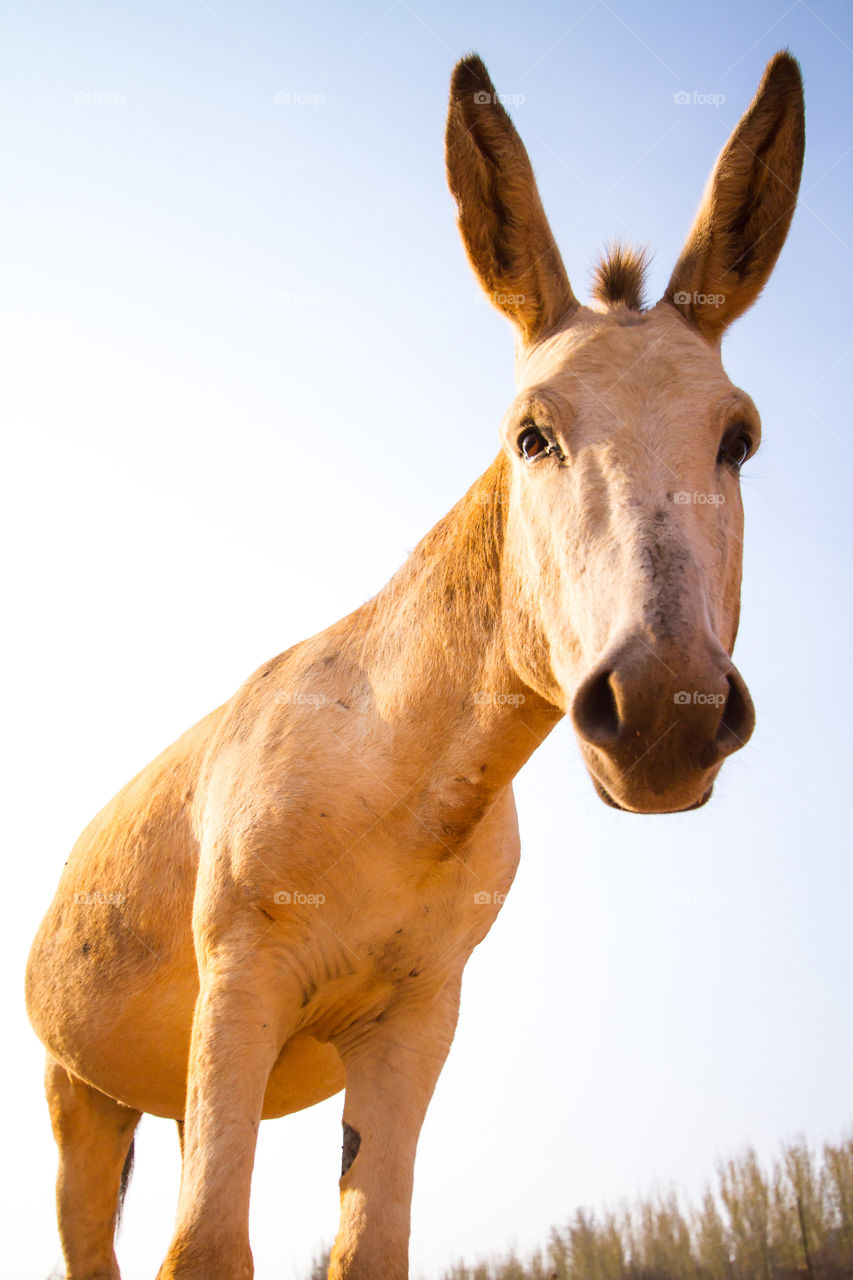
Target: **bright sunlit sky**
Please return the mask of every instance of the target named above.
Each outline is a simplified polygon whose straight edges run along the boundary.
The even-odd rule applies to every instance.
[[[807,150],[801,201],[787,245],[762,299],[727,335],[723,359],[763,412],[764,447],[743,475],[747,525],[742,625],[735,656],[758,706],[754,740],[725,767],[711,804],[693,815],[644,818],[611,812],[595,797],[567,723],[559,727],[518,778],[522,867],[499,921],[468,967],[459,1030],[423,1132],[415,1179],[412,1275],[434,1280],[453,1259],[537,1245],[578,1206],[602,1207],[670,1183],[697,1195],[719,1158],[752,1143],[764,1159],[793,1134],[836,1140],[853,1119],[849,814],[851,440],[848,426],[853,278],[853,14],[842,0],[503,3],[390,0],[305,4],[228,0],[100,4],[12,0],[0,9],[3,205],[2,317],[6,583],[5,1094],[2,1274],[43,1280],[60,1259],[53,1209],[54,1150],[41,1090],[42,1051],[23,1014],[22,975],[28,945],[78,831],[127,778],[234,689],[260,662],[330,623],[374,593],[495,455],[499,422],[513,390],[511,329],[483,301],[464,257],[442,168],[447,81],[456,57],[477,49],[525,138],[575,290],[585,298],[596,249],[618,235],[654,249],[650,297],[661,296],[715,157],[754,92],[768,57],[786,45],[801,59],[806,84]],[[342,1097],[262,1127],[254,1184],[252,1234],[258,1280],[296,1280],[336,1228]],[[152,1280],[170,1238],[180,1169],[174,1125],[148,1117],[139,1128],[137,1168],[119,1251],[125,1280]]]

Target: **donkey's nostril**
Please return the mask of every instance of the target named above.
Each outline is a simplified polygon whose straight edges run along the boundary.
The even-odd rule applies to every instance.
[[[603,746],[615,744],[620,734],[620,717],[611,678],[612,672],[608,670],[591,677],[582,684],[575,697],[572,710],[575,725],[579,733],[590,742]]]
[[[722,714],[716,737],[715,744],[723,756],[730,754],[742,747],[752,734],[755,724],[755,713],[750,695],[742,678],[736,669],[732,669],[727,676],[729,690]]]

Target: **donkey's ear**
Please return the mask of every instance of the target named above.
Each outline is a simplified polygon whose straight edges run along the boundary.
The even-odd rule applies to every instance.
[[[788,52],[780,52],[769,62],[756,95],[720,155],[689,236],[664,295],[712,342],[718,342],[725,328],[755,301],[771,272],[785,240],[795,207],[803,162],[805,132],[802,81],[798,63]]]
[[[457,63],[452,76],[446,135],[446,165],[449,186],[458,206],[458,223],[469,259],[490,300],[514,322],[524,342],[529,344],[548,331],[576,302],[558,249],[545,216],[527,152],[496,92],[482,61],[474,54]]]

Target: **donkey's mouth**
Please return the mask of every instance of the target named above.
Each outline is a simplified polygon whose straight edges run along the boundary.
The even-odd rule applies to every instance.
[[[621,812],[639,814],[644,811],[627,808],[614,799],[596,776],[590,772],[590,776],[593,782],[596,791],[600,798],[609,806]],[[705,793],[695,802],[683,808],[678,809],[649,811],[654,815],[659,815],[670,813],[689,812],[703,807],[711,797],[713,790],[713,782]]]

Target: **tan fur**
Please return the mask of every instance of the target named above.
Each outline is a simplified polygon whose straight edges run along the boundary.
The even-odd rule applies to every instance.
[[[446,158],[467,250],[482,283],[517,327],[516,396],[506,413],[496,460],[372,602],[258,669],[229,701],[180,738],[112,800],[79,838],[33,946],[27,976],[29,1016],[48,1050],[48,1095],[60,1156],[58,1211],[69,1280],[118,1277],[112,1241],[120,1168],[141,1111],[182,1121],[183,1171],[176,1229],[160,1278],[243,1280],[252,1274],[247,1205],[258,1122],[313,1104],[344,1087],[350,1164],[341,1178],[341,1220],[329,1275],[335,1280],[402,1280],[406,1276],[412,1172],[419,1129],[454,1032],[462,970],[493,922],[516,871],[519,843],[511,786],[514,775],[563,714],[571,714],[593,780],[603,800],[635,813],[680,810],[705,802],[722,762],[750,736],[749,694],[730,660],[739,611],[742,521],[737,473],[718,457],[722,441],[759,433],[755,406],[726,378],[705,312],[665,300],[639,313],[640,259],[616,258],[602,286],[610,306],[601,314],[575,300],[541,206],[525,151],[479,60],[471,57],[453,72]],[[679,269],[701,280],[721,271],[716,210],[729,198],[712,189],[702,235],[692,238]],[[759,289],[777,254],[751,246],[748,289]],[[531,463],[519,456],[519,440],[536,427],[552,449]],[[774,118],[784,118],[777,59],[766,83]],[[751,183],[742,190],[746,224],[765,226]],[[789,114],[800,100],[789,73]],[[682,502],[682,491],[715,500]]]

